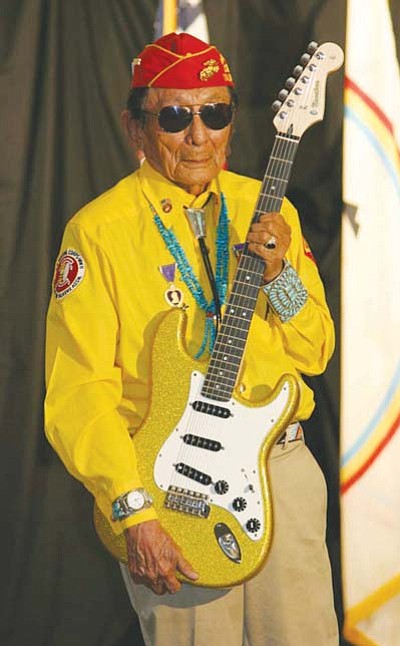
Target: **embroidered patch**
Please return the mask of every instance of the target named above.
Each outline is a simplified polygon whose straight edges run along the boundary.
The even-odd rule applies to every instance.
[[[85,273],[85,263],[82,256],[78,252],[73,249],[68,249],[62,253],[58,260],[56,267],[53,286],[55,297],[59,300],[63,298],[69,294],[79,285],[83,278]]]
[[[205,82],[209,80],[219,71],[220,67],[215,59],[209,59],[203,63],[203,69],[199,72],[199,77],[201,81]]]
[[[310,259],[316,264],[317,264],[314,256],[307,242],[303,236],[303,247],[305,255]]]

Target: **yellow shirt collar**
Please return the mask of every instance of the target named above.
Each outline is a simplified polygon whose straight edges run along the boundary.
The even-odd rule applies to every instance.
[[[212,180],[206,190],[198,196],[193,196],[152,168],[148,162],[144,161],[139,171],[140,182],[145,197],[149,200],[156,211],[159,214],[167,228],[171,227],[177,219],[181,219],[184,215],[184,207],[203,207],[207,203],[211,196],[214,196],[214,215],[215,221],[217,221],[220,207],[220,190],[218,178]]]

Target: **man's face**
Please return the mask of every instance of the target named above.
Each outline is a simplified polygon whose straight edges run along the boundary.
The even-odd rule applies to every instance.
[[[225,163],[227,147],[229,142],[232,124],[220,130],[214,130],[207,128],[199,115],[195,115],[187,128],[177,133],[164,132],[159,125],[157,116],[146,114],[144,126],[139,129],[139,135],[146,158],[152,167],[169,179],[193,195],[200,194],[211,180],[216,176]],[[163,107],[173,105],[189,106],[195,111],[199,110],[201,106],[207,103],[230,103],[231,99],[227,87],[215,87],[213,88],[185,89],[172,89],[150,88],[143,108],[147,111],[158,113]]]

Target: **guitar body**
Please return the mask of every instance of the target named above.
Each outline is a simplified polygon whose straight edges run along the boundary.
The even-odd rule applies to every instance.
[[[186,319],[185,311],[173,309],[163,317],[154,340],[152,363],[153,369],[151,402],[148,414],[133,439],[142,483],[151,496],[161,524],[168,531],[199,575],[195,585],[214,587],[230,587],[253,577],[265,562],[272,540],[272,503],[267,463],[268,453],[295,415],[298,398],[298,383],[291,375],[284,375],[271,396],[260,404],[250,406],[239,399],[234,399],[222,404],[201,396],[205,363],[193,360],[186,352],[184,338]],[[120,561],[127,562],[125,535],[115,536],[108,520],[95,507],[95,528],[108,550]]]

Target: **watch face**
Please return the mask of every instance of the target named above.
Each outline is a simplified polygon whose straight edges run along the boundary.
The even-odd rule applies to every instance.
[[[139,510],[143,507],[145,503],[145,499],[142,493],[138,491],[133,491],[128,494],[126,499],[129,506],[131,508],[134,510]]]

